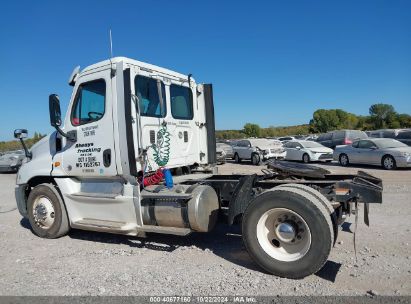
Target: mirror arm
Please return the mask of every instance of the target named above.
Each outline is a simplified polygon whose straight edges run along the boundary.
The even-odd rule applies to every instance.
[[[62,136],[66,138],[70,141],[75,142],[77,141],[77,134],[76,130],[70,131],[66,133],[65,132],[61,130],[59,126],[54,126],[58,133]]]
[[[19,138],[20,141],[22,145],[25,152],[25,156],[30,159],[32,159],[32,154],[28,149],[23,139],[21,138]]]

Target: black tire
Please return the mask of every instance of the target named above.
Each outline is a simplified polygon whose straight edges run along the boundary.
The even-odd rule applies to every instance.
[[[302,162],[305,163],[309,163],[310,161],[310,156],[306,153],[304,153],[302,157]]]
[[[285,189],[283,188],[272,191],[268,191],[255,198],[250,204],[243,215],[242,231],[244,243],[247,250],[255,262],[268,272],[277,276],[293,279],[300,279],[312,274],[320,270],[327,260],[333,243],[333,228],[331,220],[325,209],[317,199],[310,194],[299,189]],[[308,225],[311,234],[311,242],[308,251],[299,259],[291,261],[284,261],[278,260],[269,255],[261,246],[257,236],[257,225],[260,219],[268,211],[278,209],[278,208],[290,210],[302,217]]]
[[[32,228],[33,232],[38,236],[44,238],[58,238],[68,233],[69,229],[70,229],[66,209],[63,201],[59,193],[55,187],[51,184],[40,184],[32,189],[29,195],[27,204],[27,208],[28,218]],[[48,199],[54,209],[54,221],[52,225],[47,229],[36,223],[35,219],[34,210],[33,206],[37,199],[42,197]]]
[[[313,188],[310,187],[306,185],[300,184],[285,184],[280,186],[279,185],[276,189],[280,187],[287,188],[293,188],[302,190],[308,193],[316,198],[322,205],[325,209],[324,211],[323,209],[324,214],[328,214],[330,217],[332,222],[334,235],[333,233],[333,243],[334,245],[336,241],[338,236],[338,220],[335,211],[330,202],[323,194]]]
[[[253,153],[251,156],[251,163],[254,165],[258,166],[260,164],[261,160],[260,155],[257,153]]]
[[[239,157],[238,153],[235,153],[234,158],[234,159],[236,163],[240,163],[241,162],[241,158]]]
[[[339,155],[339,161],[340,165],[346,167],[350,164],[349,161],[348,155],[347,155],[344,153],[343,153]]]
[[[385,155],[382,159],[381,163],[383,168],[386,170],[392,170],[396,169],[396,162],[394,157],[390,155]]]

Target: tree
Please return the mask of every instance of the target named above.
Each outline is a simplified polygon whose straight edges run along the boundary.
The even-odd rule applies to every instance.
[[[340,118],[338,117],[342,115],[342,113],[337,114],[337,110],[332,110],[318,109],[320,110],[315,111],[313,115],[313,119],[310,121],[310,125],[313,132],[317,132],[324,133],[331,130],[336,129],[337,129],[340,123]]]
[[[252,137],[260,137],[261,135],[261,129],[259,125],[250,123],[246,123],[244,126],[243,131],[247,136]]]
[[[382,128],[386,128],[389,124],[393,124],[393,123],[396,119],[396,113],[393,106],[392,105],[379,103],[380,104],[373,104],[369,109],[369,114],[371,115],[371,119],[376,129]]]

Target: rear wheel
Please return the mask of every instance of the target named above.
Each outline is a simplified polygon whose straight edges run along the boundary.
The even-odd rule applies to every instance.
[[[310,156],[306,153],[304,153],[302,159],[303,162],[305,163],[309,163],[310,161]]]
[[[257,153],[253,153],[251,157],[251,161],[253,165],[257,165],[256,166],[260,164],[260,157]]]
[[[345,167],[349,165],[349,159],[347,155],[345,154],[341,154],[339,157],[339,161],[340,165]]]
[[[236,163],[240,163],[241,161],[241,159],[237,153],[235,153],[234,158],[234,159]]]
[[[68,218],[64,204],[60,195],[52,184],[40,184],[31,191],[28,198],[27,206],[28,218],[34,233],[40,237],[45,238],[58,238],[68,233],[69,227]]]
[[[390,155],[387,155],[382,158],[382,165],[384,169],[388,170],[392,170],[396,168],[396,162],[394,158]]]
[[[328,258],[333,240],[333,229],[330,217],[325,208],[313,195],[299,189],[292,189],[281,188],[263,193],[251,202],[245,212],[242,226],[243,232],[243,239],[248,252],[255,262],[268,272],[278,276],[295,279],[302,278],[318,271],[324,264]]]

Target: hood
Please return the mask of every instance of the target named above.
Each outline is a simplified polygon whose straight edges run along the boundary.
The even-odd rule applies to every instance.
[[[305,149],[312,151],[310,152],[319,153],[331,153],[334,151],[330,148],[324,147],[317,147],[313,148],[307,148]]]

